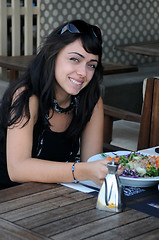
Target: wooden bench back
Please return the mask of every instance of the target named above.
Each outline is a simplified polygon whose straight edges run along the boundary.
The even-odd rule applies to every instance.
[[[143,112],[142,110],[140,129],[138,143],[138,149],[144,149],[149,147],[153,147],[159,145],[159,79],[153,78],[148,78],[147,81],[145,95],[143,106]]]
[[[134,122],[139,122],[140,124],[140,129],[139,133],[138,140],[137,150],[144,149],[152,147],[157,146],[159,145],[159,79],[155,78],[148,78],[147,80],[145,93],[143,106],[141,115],[124,110],[106,105],[104,105],[104,111],[105,119],[104,126],[104,141],[107,145],[107,150],[112,149],[112,146],[110,145],[111,139],[112,141],[113,122],[115,118]],[[115,146],[113,149],[115,150]]]

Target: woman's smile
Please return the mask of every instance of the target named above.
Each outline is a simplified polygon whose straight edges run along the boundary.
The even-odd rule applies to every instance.
[[[72,43],[69,44],[64,48],[60,51],[57,57],[55,67],[55,75],[57,83],[57,91],[60,91],[63,95],[65,91],[65,93],[71,95],[76,95],[85,87],[86,87],[91,80],[93,76],[98,63],[98,55],[95,55],[91,53],[86,52],[86,51],[83,47],[81,40],[78,39]]]
[[[81,86],[84,81],[77,80],[73,78],[69,77],[69,80],[74,84],[78,86]]]

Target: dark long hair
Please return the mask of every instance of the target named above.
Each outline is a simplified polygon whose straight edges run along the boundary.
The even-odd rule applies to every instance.
[[[29,103],[29,99],[34,93],[39,99],[39,113],[43,120],[45,119],[45,115],[54,107],[52,99],[55,97],[54,87],[56,82],[55,75],[55,64],[58,53],[67,45],[73,42],[77,39],[80,39],[83,45],[84,49],[88,52],[99,56],[99,62],[92,79],[86,87],[80,91],[79,96],[79,101],[78,114],[74,117],[74,121],[69,130],[69,134],[74,135],[79,135],[86,124],[89,120],[92,114],[93,109],[99,98],[100,94],[99,83],[102,78],[102,63],[101,65],[102,50],[101,41],[95,36],[91,30],[92,26],[82,21],[81,22],[90,30],[84,33],[72,33],[67,31],[62,34],[60,34],[61,29],[68,23],[64,24],[53,31],[45,40],[40,49],[38,53],[28,67],[27,71],[18,79],[12,83],[6,91],[2,99],[0,110],[0,130],[5,129],[15,123],[20,122],[23,115],[27,116],[27,120],[26,125],[30,118]],[[13,96],[18,89],[23,87],[23,91],[19,94],[15,101],[12,104]]]

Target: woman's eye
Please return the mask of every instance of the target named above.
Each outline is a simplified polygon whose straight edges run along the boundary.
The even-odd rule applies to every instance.
[[[77,59],[79,58],[72,57],[71,56],[70,60],[76,62],[80,61]]]
[[[96,65],[94,64],[89,64],[89,67],[93,68],[91,69],[96,69]]]

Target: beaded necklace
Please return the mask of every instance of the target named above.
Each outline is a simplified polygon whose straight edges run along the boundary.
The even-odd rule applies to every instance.
[[[74,97],[71,102],[69,106],[67,108],[63,108],[59,106],[56,99],[53,99],[54,106],[54,110],[58,113],[65,113],[65,114],[72,110],[74,107],[75,111],[75,114],[77,114],[78,107],[79,103],[79,101],[78,97]]]

